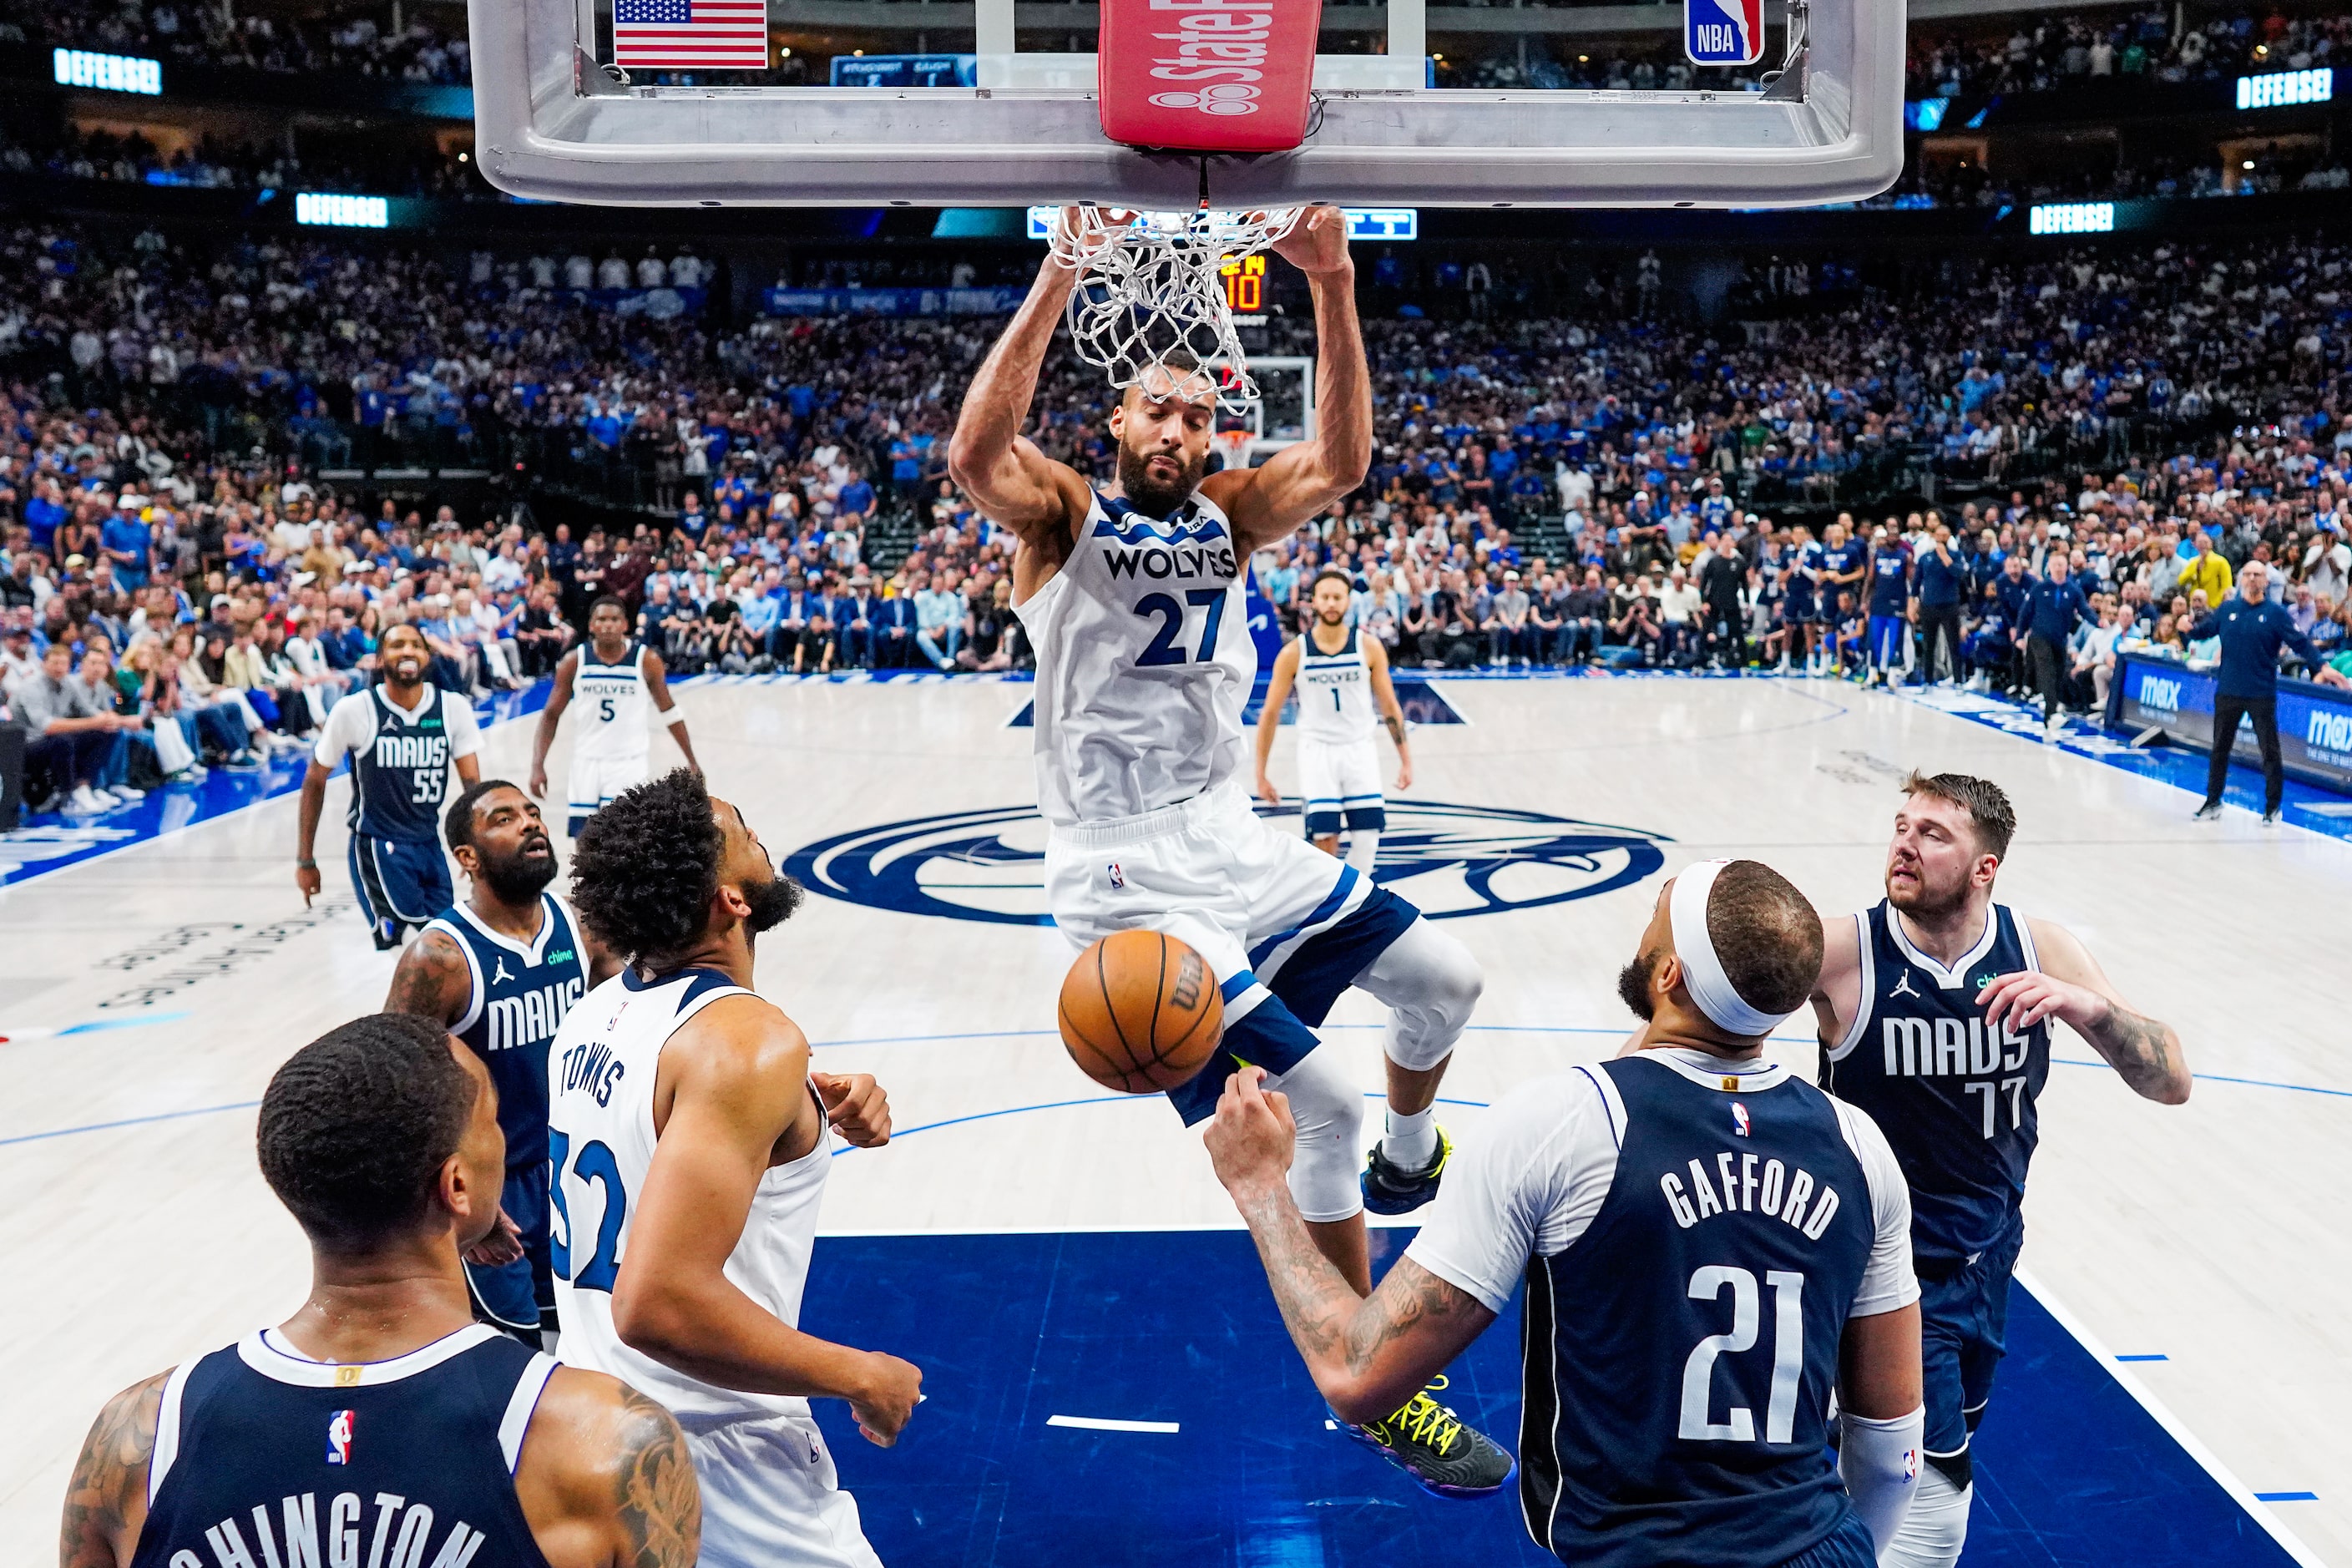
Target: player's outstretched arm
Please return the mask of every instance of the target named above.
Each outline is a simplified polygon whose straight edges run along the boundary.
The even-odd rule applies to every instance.
[[[1231,1079],[1205,1140],[1219,1177],[1235,1201],[1250,1230],[1290,1335],[1322,1394],[1341,1420],[1358,1424],[1379,1420],[1398,1409],[1493,1322],[1496,1314],[1468,1293],[1404,1258],[1393,1265],[1369,1298],[1360,1298],[1332,1263],[1318,1249],[1289,1193],[1286,1175],[1296,1137],[1285,1095],[1262,1091],[1263,1069],[1249,1067]]]
[[[1979,994],[1989,1026],[2005,1020],[2020,1030],[2051,1016],[2065,1022],[2105,1059],[2137,1094],[2160,1103],[2179,1105],[2189,1100],[2193,1081],[2178,1033],[2168,1025],[2129,1009],[2078,937],[2053,922],[2029,919],[2040,971],[2019,971],[1998,977]]]
[[[131,1561],[147,1514],[147,1482],[163,1391],[170,1373],[162,1372],[116,1394],[101,1410],[87,1436],[69,1480],[62,1518],[59,1555],[60,1568],[121,1568]]]
[[[1282,711],[1289,698],[1302,658],[1299,644],[1295,638],[1285,645],[1271,672],[1257,726],[1255,754],[1256,789],[1268,805],[1279,805],[1280,796],[1267,772]]]
[[[631,1347],[698,1380],[742,1392],[845,1399],[868,1438],[887,1447],[911,1412],[919,1390],[920,1371],[899,1358],[830,1343],[784,1323],[745,1294],[724,1274],[761,1180],[772,1163],[802,1156],[816,1146],[820,1110],[809,1094],[809,1045],[783,1013],[757,997],[736,995],[709,1005],[665,1047],[655,1098],[657,1116],[668,1105],[612,1295],[614,1331]]]
[[[573,679],[583,657],[577,647],[564,655],[558,662],[546,705],[542,710],[535,730],[529,783],[530,793],[536,798],[544,798],[547,787],[546,760],[553,742],[562,715],[568,709],[573,694]]]
[[[692,1568],[698,1553],[701,1510],[698,1486],[683,1434],[668,1410],[614,1377],[562,1366],[551,1375],[531,1416],[515,1475],[516,1491],[535,1540],[552,1568]]]
[[[1410,788],[1412,778],[1412,767],[1405,720],[1392,683],[1385,647],[1377,637],[1364,637],[1360,641],[1378,710],[1396,749],[1399,759],[1399,770],[1393,788],[1401,792]]]
[[[1031,405],[1043,361],[1076,281],[1076,272],[1048,255],[1024,302],[988,355],[967,389],[949,447],[949,473],[989,517],[1013,532],[1024,545],[1047,548],[1057,557],[1067,544],[1075,518],[1084,514],[1086,483],[1070,468],[1051,459],[1020,433]]]
[[[675,701],[667,684],[666,664],[658,654],[649,649],[645,654],[643,669],[648,693],[657,712],[666,716],[676,712]],[[688,765],[698,776],[702,771],[691,745],[685,719],[680,715],[667,720],[668,731],[680,749]]]
[[[1318,433],[1314,440],[1287,446],[1256,468],[1223,471],[1203,481],[1202,490],[1226,512],[1242,550],[1251,551],[1275,542],[1363,483],[1373,448],[1370,384],[1353,292],[1355,273],[1347,247],[1347,220],[1339,208],[1311,206],[1274,251],[1307,274],[1315,303],[1318,338],[1317,396]]]

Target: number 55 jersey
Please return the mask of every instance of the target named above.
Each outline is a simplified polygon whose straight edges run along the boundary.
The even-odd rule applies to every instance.
[[[1535,1081],[1506,1096],[1458,1151],[1408,1258],[1500,1312],[1523,1277],[1527,1285],[1520,1500],[1534,1540],[1578,1568],[1769,1568],[1799,1558],[1847,1527],[1851,1508],[1828,1447],[1827,1412],[1847,1320],[1898,1310],[1919,1297],[1910,1266],[1906,1192],[1892,1152],[1870,1119],[1759,1057],[1734,1063],[1695,1050],[1656,1048]]]

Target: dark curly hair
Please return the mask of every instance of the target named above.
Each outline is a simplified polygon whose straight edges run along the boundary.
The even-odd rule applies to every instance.
[[[463,1139],[478,1090],[454,1056],[441,1024],[413,1015],[385,1013],[363,1016],[337,1027],[297,1052],[275,1074],[260,1104],[257,1138],[259,1166],[269,1186],[322,1251],[364,1253],[423,1218],[433,1200],[440,1170]]]
[[[652,961],[682,952],[702,935],[709,906],[718,889],[723,836],[703,780],[690,769],[682,767],[625,792],[592,816],[573,843],[571,868],[572,906],[590,936],[627,961]]]

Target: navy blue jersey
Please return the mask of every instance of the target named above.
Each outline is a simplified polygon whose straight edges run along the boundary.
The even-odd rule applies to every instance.
[[[548,1049],[564,1016],[587,988],[587,962],[565,906],[551,894],[541,893],[542,919],[536,939],[525,944],[489,929],[462,902],[445,910],[425,929],[441,931],[456,942],[467,960],[471,985],[468,1005],[451,1032],[484,1060],[499,1090],[499,1121],[506,1137],[508,1171],[535,1169],[547,1161]]]
[[[1924,606],[1939,608],[1958,605],[1966,580],[1962,567],[1957,561],[1949,561],[1931,547],[1921,552],[1916,563],[1918,595]]]
[[[1909,553],[1900,543],[1892,543],[1874,548],[1871,555],[1871,568],[1869,614],[1881,616],[1900,616],[1906,612],[1908,595]]]
[[[1780,578],[1787,617],[1791,620],[1807,620],[1813,616],[1817,605],[1818,587],[1810,569],[1817,570],[1817,547],[1809,545],[1801,556],[1791,558],[1785,565]]]
[[[177,1368],[164,1387],[150,1473],[150,1510],[131,1561],[132,1568],[209,1568],[217,1563],[427,1565],[546,1568],[516,1493],[513,1478],[530,1415],[555,1363],[485,1326],[475,1324],[398,1359],[352,1366],[304,1360],[271,1331]]]
[[[1862,542],[1850,541],[1844,544],[1822,547],[1820,565],[1823,577],[1822,588],[1825,602],[1833,605],[1837,593],[1843,589],[1859,589],[1859,582],[1833,584],[1828,580],[1833,576],[1842,577],[1861,568],[1867,552]]]
[[[1528,1272],[1522,1502],[1536,1539],[1577,1568],[1758,1568],[1795,1558],[1836,1531],[1850,1510],[1828,1446],[1827,1413],[1845,1322],[1869,1264],[1877,1229],[1868,1179],[1829,1098],[1804,1082],[1776,1074],[1769,1088],[1642,1055],[1601,1063],[1624,1111],[1614,1176],[1587,1231],[1562,1253],[1532,1258]]]
[[[427,700],[413,713],[390,701],[379,685],[359,694],[375,709],[373,741],[350,752],[354,784],[348,824],[354,832],[383,839],[436,843],[453,752],[446,710],[451,698],[427,684]]]
[[[2050,1025],[2046,1020],[2021,1032],[2011,1018],[1989,1030],[1978,994],[1998,975],[2039,968],[2026,923],[2005,905],[1990,905],[1985,934],[1949,971],[1913,945],[1885,901],[1856,916],[1863,955],[1859,1013],[1840,1041],[1825,1043],[1822,1087],[1868,1112],[1886,1134],[1911,1189],[1915,1258],[1938,1270],[1963,1266],[2003,1238],[2017,1223],[2029,1163],[2038,1139],[2036,1101],[2049,1073]]]

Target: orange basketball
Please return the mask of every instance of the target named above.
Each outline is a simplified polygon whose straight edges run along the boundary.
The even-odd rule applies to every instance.
[[[1175,1088],[1199,1074],[1223,1037],[1223,1005],[1217,980],[1197,952],[1175,938],[1146,930],[1115,932],[1089,946],[1073,964],[1061,989],[1057,1019],[1064,1042],[1073,1060],[1097,1083],[1123,1093],[1147,1093]]]

